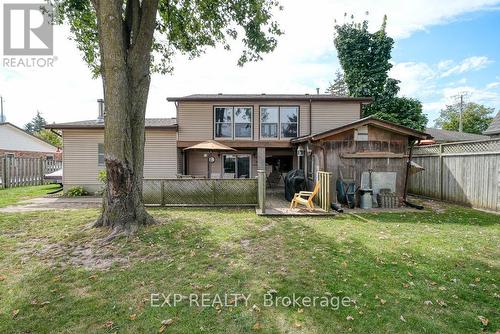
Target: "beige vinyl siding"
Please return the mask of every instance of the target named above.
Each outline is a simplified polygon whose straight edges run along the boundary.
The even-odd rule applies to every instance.
[[[349,103],[343,102],[312,102],[312,134],[318,133],[332,129],[349,123],[358,120],[360,117],[360,104],[356,102]]]
[[[215,101],[206,102],[190,101],[180,101],[177,111],[178,133],[178,141],[201,141],[213,139],[213,116],[214,118],[213,110],[214,106],[253,106],[253,139],[234,139],[240,141],[246,141],[251,140],[258,141],[260,136],[260,106],[299,106],[299,132],[300,136],[309,134],[309,103],[297,101],[266,101],[262,103],[258,103],[247,101],[225,101],[220,103]],[[220,142],[224,139],[218,139]]]
[[[66,190],[74,186],[82,186],[92,192],[100,188],[97,178],[99,170],[104,168],[104,166],[98,166],[98,144],[104,142],[104,131],[99,129],[82,129],[63,130],[63,183]],[[146,130],[144,178],[156,178],[175,177],[177,170],[177,159],[176,136],[175,131],[167,130]]]

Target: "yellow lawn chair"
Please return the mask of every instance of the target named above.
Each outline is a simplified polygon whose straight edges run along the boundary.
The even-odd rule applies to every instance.
[[[300,191],[299,193],[295,193],[290,205],[290,209],[295,208],[296,208],[298,204],[300,204],[306,206],[308,210],[311,210],[315,208],[313,201],[314,197],[316,196],[319,191],[320,187],[320,183],[318,182],[317,182],[312,192],[308,191]]]

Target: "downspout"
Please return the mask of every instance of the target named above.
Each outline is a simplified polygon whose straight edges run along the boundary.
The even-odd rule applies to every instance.
[[[310,97],[309,102],[309,135],[312,135],[312,100]]]

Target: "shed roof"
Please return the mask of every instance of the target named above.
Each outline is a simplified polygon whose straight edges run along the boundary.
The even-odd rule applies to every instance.
[[[53,124],[47,124],[44,128],[51,129],[99,129],[104,128],[104,122],[100,122],[94,119],[95,120],[88,120],[72,122],[61,123]],[[177,129],[177,123],[176,118],[147,118],[145,121],[145,128],[171,129]]]
[[[327,101],[369,103],[373,100],[371,97],[348,97],[336,96],[328,94],[195,94],[179,97],[168,97],[167,101],[173,102],[182,101],[273,101],[277,100],[300,101]]]
[[[370,125],[385,129],[389,131],[405,135],[419,139],[429,139],[433,137],[426,133],[419,131],[397,124],[387,121],[378,119],[372,116],[369,116],[344,125],[339,127],[315,134],[299,137],[291,140],[291,143],[300,143],[310,141],[316,141],[340,133],[366,125]]]
[[[427,128],[425,131],[433,137],[435,142],[453,142],[468,141],[488,139],[488,137],[483,135],[474,134],[462,132],[446,130],[442,129],[431,128]]]
[[[491,135],[500,134],[500,111],[499,111],[496,116],[493,120],[489,127],[482,133],[486,135]]]

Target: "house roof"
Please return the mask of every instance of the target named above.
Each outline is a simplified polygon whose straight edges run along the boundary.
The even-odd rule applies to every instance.
[[[488,135],[500,134],[500,111],[499,111],[496,116],[493,120],[489,127],[483,132],[483,134]]]
[[[168,97],[167,101],[173,102],[182,101],[253,101],[274,101],[278,100],[299,101],[328,101],[347,102],[368,103],[372,102],[372,97],[341,97],[328,94],[194,94],[180,97]]]
[[[431,128],[427,128],[425,131],[433,137],[435,142],[451,142],[470,141],[477,140],[488,139],[489,137],[482,135],[468,133],[441,129]]]
[[[51,143],[44,139],[34,135],[19,127],[9,122],[2,122],[4,123],[0,123],[0,126],[9,126],[23,133],[28,136],[32,139],[36,141],[42,142],[45,144],[49,145],[55,149],[57,150],[58,148]]]
[[[99,129],[104,128],[104,122],[100,122],[94,119],[95,120],[89,120],[72,122],[52,124],[47,124],[44,128],[51,129]],[[171,129],[177,129],[177,123],[176,118],[146,118],[145,123],[145,128]]]
[[[387,121],[378,119],[372,116],[369,116],[344,125],[339,127],[315,134],[299,137],[291,140],[291,143],[300,143],[310,141],[316,141],[340,133],[362,126],[367,125],[371,125],[385,129],[393,132],[398,133],[419,139],[429,139],[433,137],[426,133],[419,131]]]

